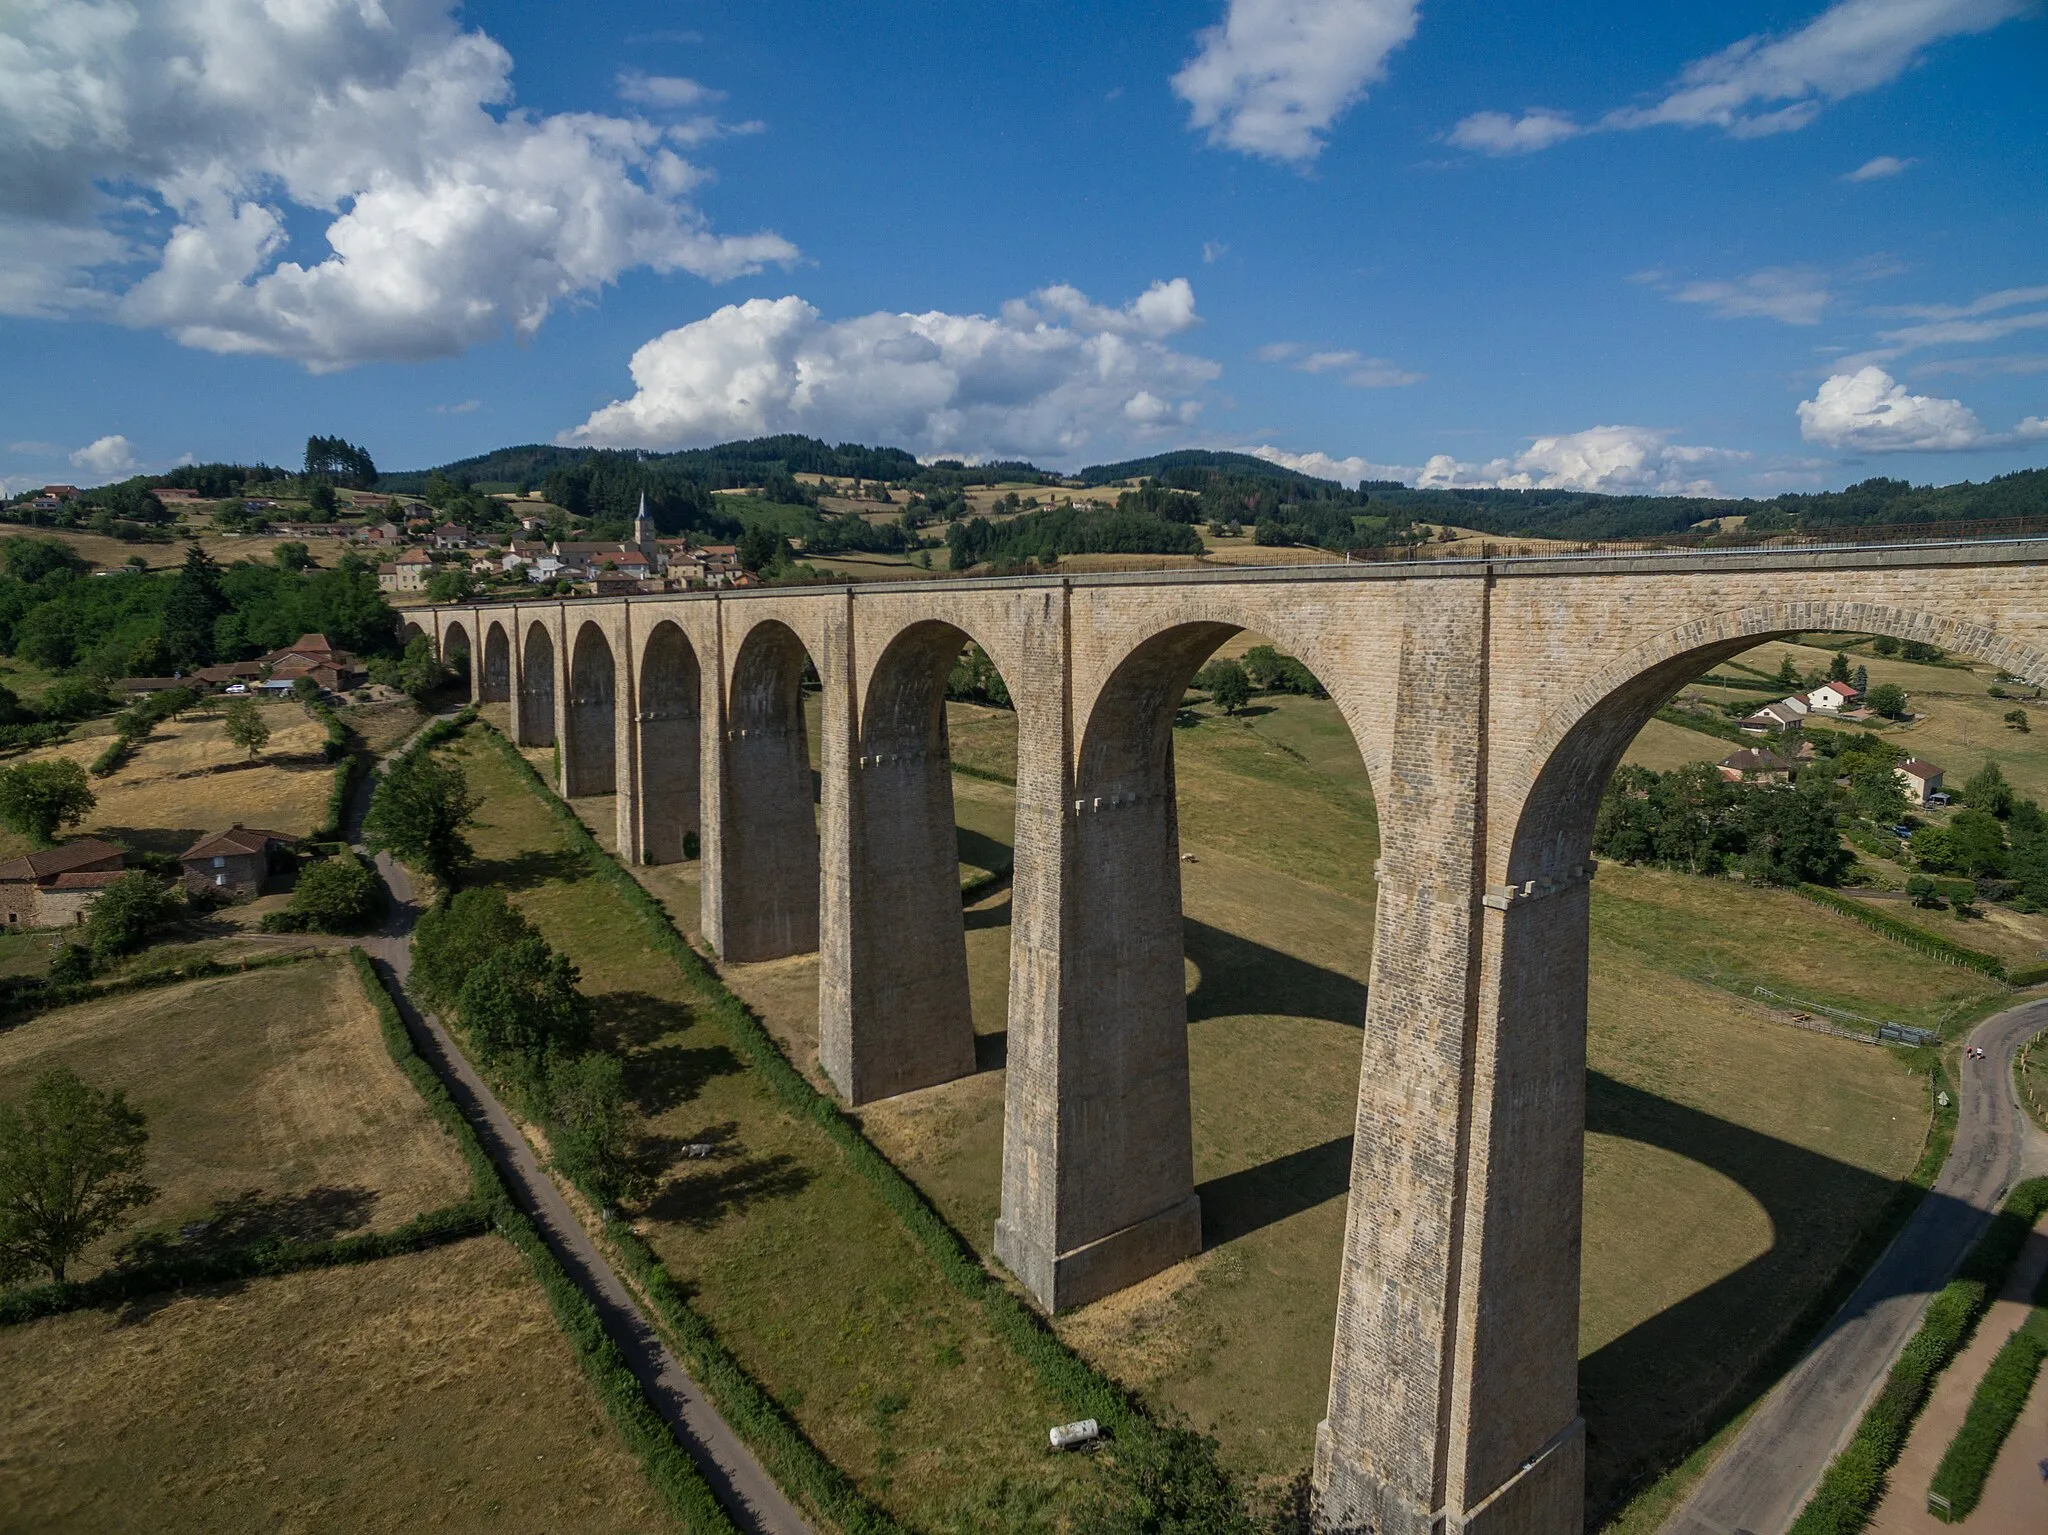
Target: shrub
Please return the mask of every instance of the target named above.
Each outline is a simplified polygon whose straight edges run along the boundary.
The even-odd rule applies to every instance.
[[[94,972],[93,954],[87,946],[68,942],[53,959],[50,966],[49,979],[53,985],[64,986],[81,985],[90,981]]]
[[[512,908],[501,891],[490,886],[459,891],[445,904],[423,913],[415,927],[410,987],[432,1010],[451,1012],[467,978],[489,954],[510,947],[536,934],[525,918]]]
[[[1951,1506],[1939,1516],[1952,1523],[1972,1513],[1981,1497],[1984,1484],[2031,1391],[2044,1358],[2048,1358],[2048,1340],[2042,1336],[2048,1313],[2037,1312],[2028,1324],[2016,1330],[1993,1359],[1973,1397],[1964,1422],[1949,1445],[1931,1483],[1930,1492],[1944,1496]]]
[[[153,932],[178,916],[183,908],[176,894],[148,872],[134,870],[122,874],[104,889],[89,911],[85,926],[94,958],[103,962],[141,949]]]
[[[335,934],[356,934],[371,930],[382,918],[386,904],[384,887],[372,867],[353,853],[348,853],[314,862],[301,871],[287,910],[299,925],[293,930]]]

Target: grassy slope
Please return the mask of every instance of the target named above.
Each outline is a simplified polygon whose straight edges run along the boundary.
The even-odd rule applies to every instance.
[[[587,1388],[537,1286],[510,1245],[489,1236],[411,1256],[152,1298],[117,1310],[85,1311],[0,1330],[0,1376],[9,1382],[9,1410],[0,1425],[0,1528],[54,1531],[393,1529],[415,1525],[429,1508],[434,1528],[483,1531],[660,1531],[674,1527]]]
[[[66,1064],[97,1088],[122,1088],[149,1117],[151,1137],[146,1177],[163,1191],[130,1232],[104,1239],[72,1273],[83,1278],[104,1263],[127,1234],[158,1233],[168,1238],[226,1205],[234,1212],[230,1230],[244,1240],[268,1229],[312,1237],[391,1227],[463,1197],[469,1184],[459,1156],[385,1053],[374,1017],[347,962],[336,958],[122,996],[47,1013],[0,1034],[0,1096],[17,1097],[40,1070]]]
[[[876,1500],[920,1528],[979,1527],[998,1506],[1024,1510],[1093,1475],[1084,1460],[1048,1461],[1038,1446],[1058,1407],[1028,1376],[1022,1362],[988,1332],[981,1312],[945,1285],[867,1185],[852,1176],[819,1130],[788,1118],[710,1026],[693,1020],[688,983],[671,963],[648,954],[617,898],[563,854],[559,833],[543,807],[487,748],[452,747],[487,800],[474,841],[484,862],[475,877],[502,882],[531,919],[579,964],[602,1026],[627,1054],[632,1084],[656,1147],[712,1138],[723,1148],[718,1159],[669,1167],[635,1221],[722,1337],[821,1448]]]

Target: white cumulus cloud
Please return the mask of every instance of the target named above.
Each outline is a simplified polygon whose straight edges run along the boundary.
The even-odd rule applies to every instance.
[[[902,444],[928,457],[1073,456],[1100,439],[1115,442],[1189,428],[1198,417],[1202,391],[1221,371],[1215,363],[1171,348],[1165,338],[1196,323],[1192,287],[1175,278],[1117,309],[1096,305],[1072,287],[1056,286],[1004,305],[998,315],[878,312],[834,322],[796,295],[730,305],[644,343],[630,361],[635,393],[606,406],[560,437],[564,443],[667,449],[783,432]]]
[[[1223,21],[1198,33],[1199,52],[1172,78],[1173,91],[1191,106],[1190,127],[1203,130],[1212,144],[1280,162],[1307,164],[1321,152],[1325,133],[1335,119],[1364,96],[1366,86],[1384,77],[1387,57],[1415,34],[1419,0],[1230,0]]]
[[[699,129],[589,113],[538,114],[513,105],[510,54],[483,32],[462,30],[446,0],[19,0],[0,16],[0,310],[20,314],[104,313],[208,350],[288,356],[320,371],[375,360],[444,357],[506,332],[530,336],[556,304],[591,294],[637,266],[722,279],[795,257],[779,235],[717,236],[689,197],[705,174],[676,151],[703,136]],[[635,76],[641,98],[674,106],[685,82]],[[324,248],[303,237],[308,221],[324,225]]]
[[[1510,155],[1537,151],[1589,131],[1566,114],[1540,108],[1528,110],[1518,117],[1496,111],[1484,111],[1467,116],[1455,125],[1448,137],[1455,146],[1494,155]]]
[[[1917,64],[1929,48],[1950,38],[1985,32],[2029,11],[2034,0],[1840,0],[1802,28],[1782,36],[1752,35],[1687,65],[1676,80],[1651,104],[1615,110],[1583,128],[1556,114],[1530,113],[1517,120],[1495,111],[1469,115],[1452,130],[1451,142],[1487,153],[1510,154],[1540,150],[1582,132],[1635,130],[1654,126],[1717,127],[1735,137],[1757,137],[1800,129],[1815,119],[1827,104],[1886,85]]]
[[[108,434],[71,453],[68,458],[74,466],[106,478],[132,473],[138,468],[133,446],[123,434]]]
[[[1745,461],[1750,455],[1737,450],[1674,443],[1668,430],[1624,425],[1603,425],[1568,434],[1536,438],[1520,454],[1479,463],[1462,462],[1449,455],[1433,455],[1413,480],[1419,487],[1541,489],[1605,492],[1613,494],[1712,495],[1718,492],[1705,470]]]
[[[1901,174],[1914,163],[1913,159],[1884,155],[1872,158],[1853,170],[1843,175],[1842,180],[1853,183],[1890,178]]]
[[[1449,454],[1434,455],[1422,466],[1376,463],[1362,457],[1337,458],[1321,452],[1293,453],[1263,444],[1245,451],[1300,472],[1353,484],[1367,479],[1394,480],[1422,488],[1490,488],[1574,490],[1615,494],[1714,495],[1719,493],[1706,471],[1749,460],[1750,454],[1737,450],[1674,443],[1668,430],[1631,426],[1598,426],[1578,432],[1536,438],[1519,454],[1478,462],[1462,461]]]
[[[2012,440],[1986,432],[1976,414],[1959,400],[1913,394],[1881,368],[1869,364],[1853,372],[1835,374],[1822,383],[1814,399],[1800,402],[1796,409],[1804,438],[1831,448],[1856,451],[1950,451],[1972,449]]]

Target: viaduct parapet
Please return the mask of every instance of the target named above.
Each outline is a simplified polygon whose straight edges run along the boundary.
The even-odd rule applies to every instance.
[[[1764,638],[1805,631],[1871,632],[1930,642],[2048,683],[2048,583],[2037,542],[1855,549],[1470,561],[989,581],[959,580],[408,609],[446,654],[472,649],[475,696],[508,704],[520,743],[559,746],[567,794],[616,793],[620,848],[638,860],[672,861],[693,833],[701,849],[704,936],[731,961],[819,951],[820,1058],[851,1104],[950,1080],[974,1069],[944,701],[947,670],[971,639],[999,668],[1018,712],[1015,867],[999,1257],[1048,1309],[1097,1299],[1196,1252],[1172,720],[1194,671],[1235,631],[1258,630],[1311,667],[1351,726],[1378,802],[1383,849],[1372,956],[1328,1414],[1317,1433],[1313,1487],[1325,1528],[1416,1535],[1459,1530],[1579,1535],[1584,1439],[1576,1400],[1590,844],[1599,796],[1633,735],[1686,681]],[[802,688],[809,667],[823,684],[815,813]]]

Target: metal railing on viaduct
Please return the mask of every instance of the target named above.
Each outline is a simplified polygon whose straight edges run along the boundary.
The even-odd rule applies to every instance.
[[[1195,669],[1234,632],[1258,631],[1311,667],[1354,732],[1379,808],[1382,846],[1367,1009],[1328,1414],[1317,1433],[1314,1484],[1325,1523],[1407,1535],[1445,1528],[1578,1535],[1584,1492],[1577,1364],[1590,842],[1599,795],[1631,738],[1686,681],[1766,637],[1843,630],[1924,641],[2048,683],[2048,543],[2007,541],[1877,547],[1506,559],[985,581],[940,580],[409,609],[446,654],[471,649],[476,696],[508,704],[518,741],[559,747],[566,794],[616,794],[620,847],[639,860],[676,860],[693,834],[701,848],[704,936],[732,961],[818,950],[821,1063],[850,1103],[957,1078],[975,1068],[943,698],[949,668],[970,640],[994,661],[1017,708],[1018,750],[1004,1153],[996,1254],[1048,1308],[1086,1303],[1196,1252],[1172,720]],[[816,808],[803,696],[808,668],[822,683]]]

